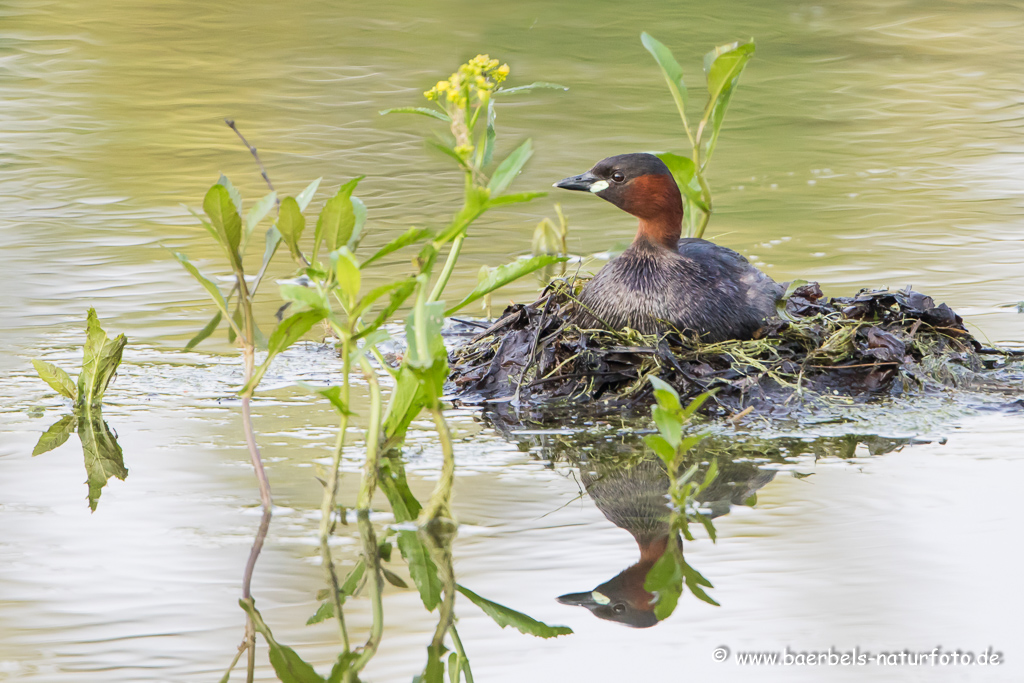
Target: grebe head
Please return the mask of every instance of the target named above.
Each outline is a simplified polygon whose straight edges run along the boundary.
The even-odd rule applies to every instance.
[[[667,166],[656,155],[645,153],[633,153],[607,157],[583,174],[566,178],[553,185],[559,188],[591,192],[640,219],[640,230],[638,237],[642,235],[664,244],[674,249],[680,233],[683,216],[683,204],[679,189]]]

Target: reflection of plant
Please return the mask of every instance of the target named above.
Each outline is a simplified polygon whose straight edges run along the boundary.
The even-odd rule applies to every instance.
[[[111,341],[100,325],[95,310],[90,307],[87,317],[87,336],[83,351],[83,364],[77,382],[73,382],[66,372],[53,364],[36,359],[32,362],[41,379],[61,395],[74,401],[74,413],[63,417],[42,434],[33,451],[33,456],[51,451],[66,442],[72,433],[77,433],[81,442],[89,490],[89,506],[94,512],[103,488],[112,476],[124,481],[128,473],[123,462],[123,455],[115,437],[102,417],[102,399],[121,361],[123,349],[127,341],[123,333]]]
[[[665,463],[670,479],[669,493],[671,514],[669,539],[675,539],[680,532],[686,540],[694,540],[688,528],[690,521],[695,520],[702,523],[713,542],[717,536],[711,519],[697,512],[695,501],[713,482],[717,474],[717,461],[712,461],[701,484],[692,480],[698,469],[698,464],[694,463],[683,473],[679,474],[688,453],[708,435],[701,433],[684,437],[682,430],[710,394],[706,393],[696,398],[685,409],[681,405],[678,394],[672,386],[656,377],[650,376],[657,404],[651,409],[659,434],[645,437],[645,441]],[[685,561],[682,544],[670,541],[664,553],[655,563],[648,573],[643,588],[657,596],[654,613],[659,621],[668,617],[674,610],[685,585],[699,600],[718,605],[703,589],[713,585]]]
[[[753,40],[743,43],[737,42],[716,47],[704,56],[704,70],[706,74],[709,98],[695,131],[690,125],[685,112],[688,96],[681,68],[668,48],[648,34],[643,32],[641,39],[644,46],[653,56],[661,69],[680,115],[692,151],[691,158],[667,152],[658,155],[671,170],[683,195],[686,206],[685,217],[688,236],[702,237],[713,209],[710,190],[706,178],[706,169],[715,148],[725,114],[741,73],[756,49]]]

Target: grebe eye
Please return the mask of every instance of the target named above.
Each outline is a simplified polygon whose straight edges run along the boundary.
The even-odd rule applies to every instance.
[[[624,174],[620,171],[615,171],[611,176],[612,180],[618,183],[623,182],[625,178]]]
[[[613,606],[613,612],[618,614],[622,613],[626,611],[626,605],[623,603],[618,603]]]

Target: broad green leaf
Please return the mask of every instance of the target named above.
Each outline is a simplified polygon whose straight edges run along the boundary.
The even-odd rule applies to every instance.
[[[222,312],[218,311],[213,317],[186,345],[184,350],[190,350],[207,338],[215,331],[223,317]]]
[[[87,406],[98,405],[117,368],[121,361],[123,349],[127,341],[123,334],[112,340],[108,340],[107,336],[100,326],[95,310],[90,307],[87,319],[87,336],[83,351],[83,366],[78,380],[77,395],[78,405]]]
[[[281,203],[278,220],[276,226],[281,235],[282,239],[289,248],[294,259],[301,264],[305,262],[299,243],[305,227],[305,219],[294,197],[286,197]]]
[[[281,683],[325,683],[325,679],[321,676],[290,647],[280,644],[274,637],[271,631],[254,605],[254,601],[250,599],[240,599],[239,603],[242,608],[250,617],[256,630],[263,636],[267,643],[270,651],[269,656],[270,662]]]
[[[658,377],[652,375],[648,377],[654,390],[654,394],[659,406],[670,411],[681,411],[681,404],[678,394],[674,387]]]
[[[450,315],[467,305],[527,274],[556,263],[564,262],[568,258],[546,254],[526,258],[522,258],[508,264],[503,265],[491,271],[485,279],[479,282],[476,288],[461,301],[447,310],[444,315]]]
[[[719,603],[706,594],[702,587],[713,587],[711,583],[691,566],[684,561],[682,563],[682,572],[685,578],[686,585],[697,598],[711,605],[720,606]]]
[[[210,219],[211,224],[233,268],[239,268],[241,264],[239,250],[242,232],[241,220],[233,201],[227,189],[223,185],[217,184],[210,188],[204,199],[203,205],[204,211]]]
[[[679,446],[681,439],[681,426],[677,416],[665,409],[659,406],[655,406],[652,410],[653,418],[662,437],[675,449]]]
[[[674,461],[676,454],[675,448],[664,438],[660,435],[651,434],[644,437],[645,442],[659,457],[666,465],[670,467]]]
[[[418,242],[432,233],[428,230],[423,228],[410,227],[407,231],[384,246],[363,262],[361,267],[365,267],[382,258],[411,244]]]
[[[103,488],[112,476],[123,481],[129,473],[123,463],[123,455],[115,437],[111,433],[99,410],[85,410],[78,423],[78,433],[82,446],[89,491],[89,508],[95,511]]]
[[[419,379],[408,365],[404,364],[399,368],[396,378],[396,384],[389,401],[384,420],[384,432],[389,444],[396,445],[403,442],[405,433],[411,421],[415,419],[423,409],[425,400]]]
[[[716,542],[717,538],[717,533],[711,518],[703,515],[696,515],[696,517],[699,522],[703,525],[708,535],[712,542]]]
[[[274,358],[306,334],[314,325],[325,317],[325,312],[321,310],[311,310],[297,313],[287,318],[280,323],[271,335],[268,341],[268,355],[264,362],[256,368],[252,378],[239,393],[244,394],[253,391],[267,371]]]
[[[347,310],[353,310],[361,287],[361,274],[359,265],[351,251],[343,245],[340,249],[331,253],[331,258],[334,263],[334,267],[339,288],[345,296]]]
[[[393,113],[407,113],[423,115],[443,121],[450,122],[450,117],[445,113],[437,110],[424,107],[397,107],[380,111],[379,115],[385,115]]]
[[[55,449],[65,443],[77,427],[77,418],[73,415],[65,415],[55,423],[49,427],[49,429],[41,435],[32,453],[33,457]]]
[[[442,584],[438,575],[436,565],[430,557],[429,552],[420,539],[415,531],[409,530],[398,531],[397,544],[402,555],[406,561],[412,578],[420,594],[421,600],[425,608],[429,611],[433,611],[438,605],[441,599]]]
[[[670,153],[659,153],[655,155],[664,162],[671,172],[681,192],[687,200],[698,207],[706,214],[709,210],[701,195],[699,187],[694,188],[693,183],[695,172],[694,162],[688,157]]]
[[[185,255],[179,252],[174,252],[174,255],[188,272],[205,288],[222,314],[229,322],[237,335],[240,331],[233,319],[223,295],[220,291],[216,284],[201,274],[198,270],[188,259]]]
[[[240,193],[226,176],[222,173],[219,178],[217,184],[222,185],[227,191],[239,215],[242,215],[242,199]]]
[[[321,182],[322,178],[318,178],[313,181],[296,196],[296,201],[300,210],[304,212],[312,199]]]
[[[539,621],[527,615],[489,600],[478,595],[461,585],[457,585],[457,590],[479,607],[501,627],[511,626],[524,634],[545,638],[550,638],[574,633],[571,628],[564,626],[552,626]]]
[[[41,379],[59,394],[72,400],[77,399],[77,391],[76,386],[70,377],[64,370],[53,364],[36,359],[32,359],[32,363],[38,374]]]
[[[710,137],[702,141],[705,147],[704,160],[701,166],[706,166],[715,148],[723,119],[739,77],[755,50],[755,46],[752,40],[744,44],[734,43],[717,47],[705,56],[705,64],[710,59],[710,66],[707,70],[707,84],[710,99],[704,116],[711,126],[705,124],[705,128],[710,127]]]
[[[266,216],[273,207],[277,199],[277,193],[272,191],[256,202],[250,209],[245,218],[244,233],[241,251],[245,253],[245,247],[248,243],[250,238],[256,227]]]
[[[679,452],[685,454],[695,447],[709,435],[709,432],[703,432],[698,434],[689,436],[682,440],[679,446]]]
[[[511,94],[525,92],[538,89],[555,89],[564,91],[568,91],[569,88],[558,84],[547,82],[534,82],[534,83],[521,86],[517,86],[509,88],[500,88],[494,92],[497,95]]]
[[[683,571],[680,565],[681,558],[669,547],[649,570],[644,583],[644,590],[658,595],[654,611],[656,618],[660,621],[665,619],[672,614],[682,593],[683,579]]]
[[[464,205],[454,217],[447,228],[435,238],[434,243],[437,247],[451,241],[465,233],[469,225],[489,208],[489,202],[490,192],[489,188],[474,186],[466,190],[466,196]]]
[[[686,120],[685,109],[688,95],[680,65],[666,46],[645,32],[641,36],[641,42],[654,58],[661,69],[681,117],[685,124]]]
[[[695,495],[702,493],[714,482],[718,475],[718,468],[717,459],[712,459],[707,470],[706,470],[703,481],[696,491]],[[707,434],[702,434],[702,438]]]
[[[398,575],[384,567],[381,567],[383,577],[391,584],[399,588],[408,588],[408,584]]]
[[[505,191],[514,179],[520,172],[533,153],[531,140],[527,139],[501,162],[491,177],[488,187],[491,197],[498,197]]]
[[[296,284],[284,284],[280,286],[280,294],[283,299],[306,307],[313,310],[328,310],[329,306],[323,293],[315,287],[307,287]]]
[[[363,176],[359,176],[341,186],[337,194],[326,202],[318,219],[315,231],[313,259],[314,261],[322,242],[326,243],[328,252],[333,252],[342,246],[346,246],[355,226],[356,218],[352,198],[352,194],[356,186]]]
[[[300,385],[305,387],[315,392],[328,399],[337,411],[341,414],[352,414],[341,397],[342,389],[341,385],[337,385],[325,388],[317,387],[300,382]]]
[[[417,305],[406,320],[406,336],[408,347],[406,361],[412,368],[424,370],[433,366],[435,361],[447,357],[441,332],[444,315],[443,301]]]
[[[385,456],[381,461],[379,485],[387,498],[396,522],[400,523],[413,521],[417,518],[422,508],[419,502],[412,493],[408,483],[400,452],[397,456]]]

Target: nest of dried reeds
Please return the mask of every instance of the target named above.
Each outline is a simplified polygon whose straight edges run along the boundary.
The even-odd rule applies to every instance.
[[[779,305],[778,316],[768,320],[755,339],[702,344],[687,334],[674,332],[648,337],[633,330],[581,329],[572,322],[582,281],[555,280],[534,303],[508,306],[498,321],[450,353],[452,395],[461,403],[511,403],[516,406],[569,405],[593,411],[652,403],[648,377],[653,374],[674,385],[684,399],[717,388],[712,406],[729,414],[750,408],[770,411],[783,395],[820,394],[854,396],[898,392],[932,383],[954,385],[970,373],[981,371],[981,345],[972,337],[955,311],[916,291],[863,290],[853,297],[825,298],[816,282],[795,287]]]

